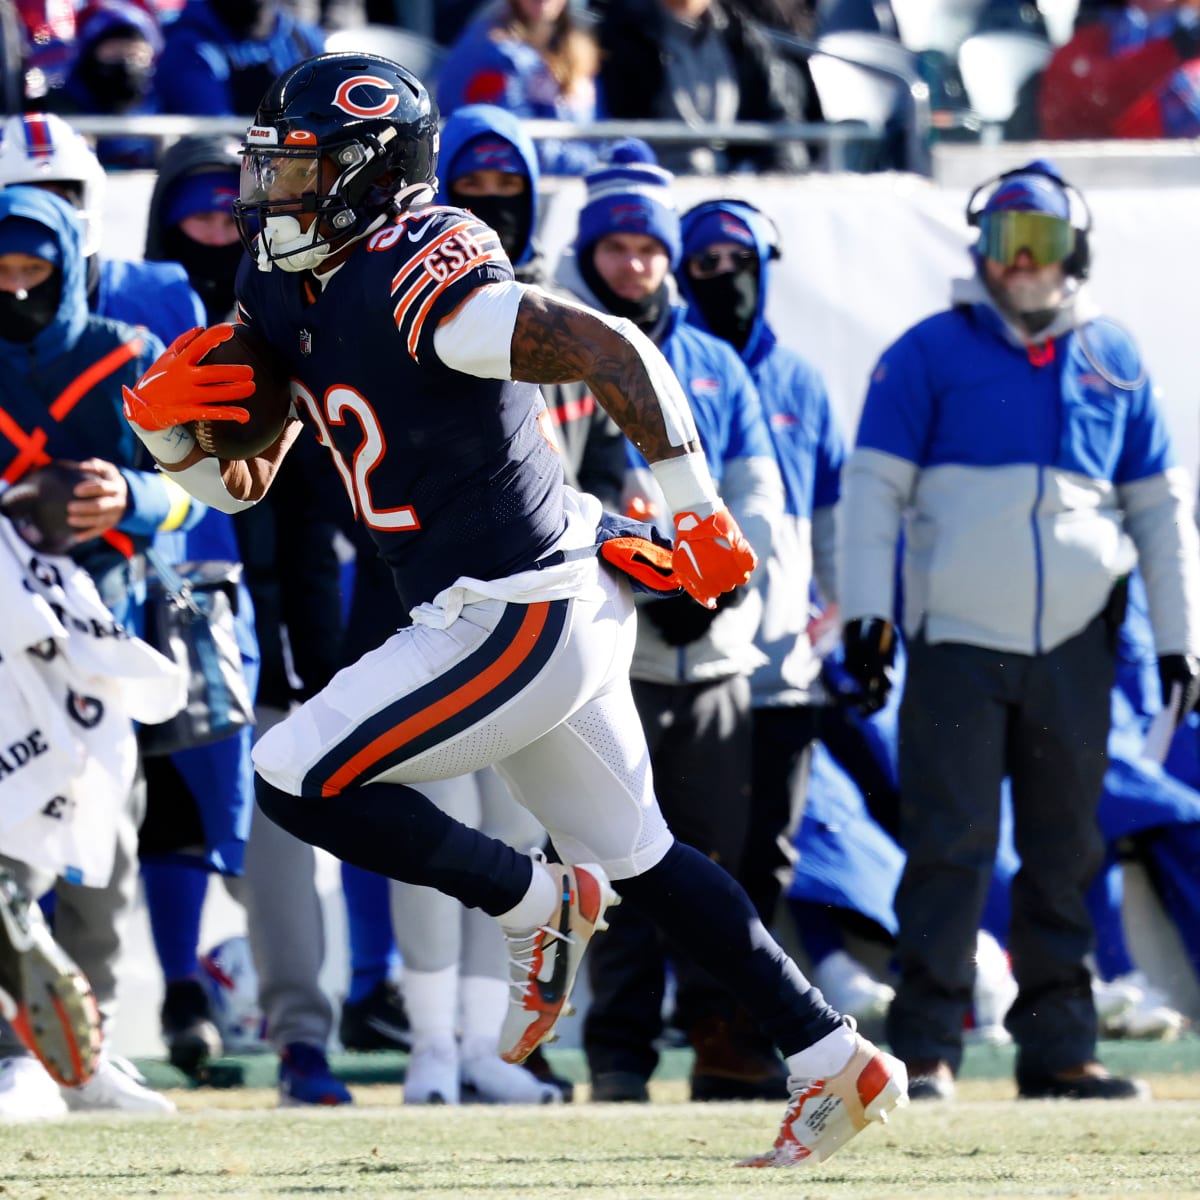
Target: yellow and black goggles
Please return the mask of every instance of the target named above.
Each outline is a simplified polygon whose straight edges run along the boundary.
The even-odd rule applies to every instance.
[[[1040,212],[1016,211],[1001,211],[983,215],[980,220],[981,233],[979,251],[984,257],[1005,265],[1013,265],[1023,251],[1028,254],[1036,266],[1041,267],[1060,262],[1069,257],[1075,248],[1076,230],[1068,220]]]

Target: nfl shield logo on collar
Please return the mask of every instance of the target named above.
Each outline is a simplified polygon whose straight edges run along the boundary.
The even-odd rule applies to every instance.
[[[307,356],[311,354],[312,348],[312,333],[306,329],[302,329],[299,334],[300,351],[302,355]]]

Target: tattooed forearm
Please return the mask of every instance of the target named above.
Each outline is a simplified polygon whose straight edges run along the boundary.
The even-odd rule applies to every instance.
[[[598,401],[650,462],[671,458],[698,448],[689,415],[686,441],[671,437],[658,390],[644,360],[632,349],[628,340],[590,311],[532,289],[522,298],[511,345],[511,367],[513,380],[541,383],[585,381]]]

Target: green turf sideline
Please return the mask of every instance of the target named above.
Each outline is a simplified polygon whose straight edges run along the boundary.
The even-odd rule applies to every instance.
[[[1108,1041],[1101,1043],[1100,1058],[1114,1073],[1139,1075],[1185,1073],[1200,1074],[1200,1036],[1187,1035],[1175,1041]],[[408,1056],[397,1051],[360,1054],[335,1054],[330,1059],[334,1071],[345,1083],[357,1085],[401,1083]],[[213,1063],[210,1084],[217,1087],[273,1087],[277,1081],[277,1060],[273,1054],[229,1056]],[[959,1077],[984,1079],[1009,1078],[1013,1074],[1013,1046],[968,1046]],[[136,1064],[155,1088],[186,1087],[188,1079],[167,1063],[160,1060],[137,1059]],[[582,1050],[549,1050],[546,1056],[558,1073],[578,1083],[589,1080]],[[663,1050],[655,1078],[666,1080],[687,1078],[691,1068],[692,1052],[686,1049]]]

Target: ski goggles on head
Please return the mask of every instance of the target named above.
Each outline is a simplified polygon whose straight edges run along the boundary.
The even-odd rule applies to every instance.
[[[1041,212],[1019,211],[1000,211],[983,215],[980,220],[979,252],[986,258],[1005,265],[1013,265],[1023,251],[1028,254],[1036,266],[1041,267],[1060,262],[1069,257],[1075,248],[1076,230],[1068,220]]]

